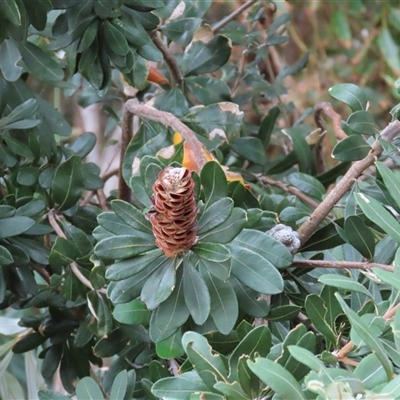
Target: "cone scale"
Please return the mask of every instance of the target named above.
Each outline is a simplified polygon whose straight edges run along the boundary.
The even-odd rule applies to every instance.
[[[151,200],[153,205],[147,216],[151,223],[156,245],[163,250],[167,257],[174,257],[180,255],[186,250],[190,249],[196,241],[197,225],[196,219],[198,210],[195,198],[194,191],[195,183],[191,176],[190,170],[186,168],[167,167],[158,174],[158,178],[153,186],[153,193]]]

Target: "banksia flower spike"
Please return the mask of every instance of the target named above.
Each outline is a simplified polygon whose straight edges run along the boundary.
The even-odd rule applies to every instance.
[[[198,211],[194,194],[194,189],[195,183],[191,176],[191,172],[186,168],[167,167],[158,174],[158,178],[153,186],[153,194],[151,198],[153,205],[147,216],[151,223],[156,245],[163,250],[167,257],[174,257],[191,248],[196,241],[197,225],[196,216]]]

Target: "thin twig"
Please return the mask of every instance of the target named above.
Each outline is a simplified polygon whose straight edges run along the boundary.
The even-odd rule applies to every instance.
[[[235,10],[230,14],[215,24],[212,28],[212,32],[215,34],[226,25],[248,8],[252,6],[257,0],[249,0],[241,6]]]
[[[387,126],[380,134],[380,137],[373,144],[370,153],[362,160],[355,162],[335,187],[327,196],[323,201],[314,211],[311,215],[300,227],[297,232],[298,232],[302,245],[308,240],[318,227],[323,220],[331,211],[342,197],[350,190],[354,182],[363,172],[367,168],[373,164],[382,153],[383,149],[379,142],[379,139],[390,141],[398,134],[400,133],[400,121],[394,121]]]
[[[101,177],[103,180],[105,182],[113,176],[117,175],[119,171],[119,168],[117,167],[112,169],[111,169],[103,174]]]
[[[96,191],[92,190],[87,193],[80,203],[80,206],[84,206],[90,203],[91,200],[96,193]]]
[[[332,125],[335,135],[338,140],[342,140],[347,138],[347,134],[343,130],[341,126],[341,115],[335,112],[332,106],[329,102],[322,102],[317,104],[314,108],[314,119],[318,127],[323,131],[327,130],[325,122],[321,114],[324,113],[332,121]]]
[[[156,122],[160,123],[167,127],[171,128],[175,131],[179,132],[183,139],[189,144],[193,151],[195,162],[200,170],[207,161],[204,150],[204,145],[198,140],[194,131],[180,121],[177,117],[170,113],[152,108],[148,106],[139,104],[137,100],[132,100],[126,101],[124,108],[124,115],[130,114],[134,114],[140,117]]]
[[[164,60],[168,67],[171,75],[172,86],[179,85],[183,82],[183,76],[179,66],[175,57],[168,47],[163,41],[157,31],[152,38],[153,42],[163,55],[164,56]]]
[[[394,270],[393,266],[378,263],[360,262],[340,261],[326,260],[293,260],[292,266],[298,267],[309,268],[325,268],[348,269],[355,269],[368,270],[372,268],[379,268],[388,271],[393,272]]]
[[[78,279],[79,281],[92,290],[95,290],[92,285],[90,281],[83,275],[78,266],[76,262],[72,261],[70,265],[71,270]],[[51,210],[47,213],[48,219],[48,220],[53,229],[57,235],[58,236],[66,240],[66,236],[58,224],[55,218],[54,212],[55,211]],[[101,289],[96,291],[106,294],[106,291],[103,289]]]
[[[296,188],[279,181],[277,181],[269,177],[259,175],[258,178],[261,181],[265,184],[266,184],[277,187],[296,196],[297,197],[301,200],[310,205],[311,207],[316,208],[320,205],[318,202],[312,199],[302,192]]]
[[[101,208],[103,211],[107,211],[108,209],[105,194],[103,189],[98,189],[96,192],[97,197]]]
[[[31,264],[33,268],[43,279],[46,283],[50,284],[50,279],[51,277],[47,270],[43,267],[34,263]]]

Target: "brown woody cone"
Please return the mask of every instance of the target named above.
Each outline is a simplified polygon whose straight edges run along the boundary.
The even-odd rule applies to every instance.
[[[168,167],[158,173],[158,178],[153,186],[153,195],[151,199],[153,204],[152,209],[148,212],[148,217],[152,225],[156,245],[163,250],[167,257],[173,257],[192,247],[196,240],[197,226],[196,216],[198,211],[194,194],[194,189],[195,183],[188,168],[180,168]]]

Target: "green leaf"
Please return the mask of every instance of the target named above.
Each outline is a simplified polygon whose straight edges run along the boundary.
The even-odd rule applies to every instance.
[[[232,149],[238,154],[248,160],[256,164],[260,165],[264,165],[267,160],[264,148],[262,142],[257,138],[248,136],[250,137],[244,137],[236,138],[231,144]]]
[[[243,209],[235,207],[232,212],[228,219],[223,223],[218,225],[217,227],[206,233],[205,233],[199,237],[199,242],[221,243],[224,244],[231,242],[239,233],[242,229],[245,223],[246,219],[246,213]]]
[[[362,359],[354,371],[354,375],[363,382],[366,390],[372,390],[379,385],[389,382],[383,367],[378,358],[375,354],[370,354]]]
[[[374,236],[370,229],[366,226],[363,220],[358,216],[354,215],[348,217],[345,222],[344,229],[351,245],[355,247],[363,256],[369,260],[373,258],[375,250],[375,241]]]
[[[211,347],[206,338],[198,333],[187,331],[182,338],[182,344],[186,351],[188,357],[191,363],[209,389],[212,389],[215,383],[219,381],[226,382],[227,372],[223,361],[219,354],[213,354]]]
[[[192,93],[199,101],[201,104],[208,105],[212,104],[231,100],[230,89],[228,85],[224,82],[218,79],[205,76],[191,76],[184,79],[185,84]]]
[[[381,362],[389,380],[391,379],[393,372],[393,366],[388,357],[387,353],[383,347],[379,339],[373,336],[365,323],[357,313],[348,307],[346,303],[337,292],[335,295],[339,302],[343,310],[350,321],[351,325],[357,332],[368,348],[375,353],[379,360]]]
[[[297,345],[289,345],[288,349],[292,357],[293,357],[299,362],[305,365],[316,372],[324,371],[329,377],[329,373],[323,362],[319,359],[310,351]]]
[[[82,161],[80,157],[76,155],[74,155],[58,166],[53,178],[51,191],[53,200],[56,204],[56,208],[60,210],[65,210],[73,206],[80,199],[84,186],[84,178],[82,172]]]
[[[396,376],[395,378],[391,380],[391,381],[381,388],[380,393],[381,393],[387,396],[388,395],[393,396],[394,400],[400,396],[400,377]]]
[[[382,204],[373,198],[369,196],[362,193],[355,193],[355,196],[357,203],[367,217],[369,219],[376,224],[386,232],[394,240],[400,245],[400,228],[399,224],[393,216],[386,210]]]
[[[8,123],[19,121],[25,119],[30,116],[37,110],[38,106],[38,102],[34,99],[28,99],[21,104],[14,108],[7,116]]]
[[[60,65],[51,57],[36,45],[30,42],[26,42],[23,46],[20,46],[19,50],[20,50],[23,60],[26,65],[28,70],[33,74],[40,80],[47,82],[55,82],[62,81],[64,77],[64,72]]]
[[[104,25],[104,32],[105,40],[108,44],[112,51],[119,55],[125,55],[129,52],[129,47],[126,39],[124,35],[117,26],[113,25],[110,21],[105,21]]]
[[[236,293],[238,300],[239,306],[242,311],[254,317],[258,318],[262,318],[266,316],[269,312],[270,307],[268,302],[264,299],[260,297],[258,292],[253,290],[249,288],[236,278],[231,276],[229,280]]]
[[[108,259],[125,259],[136,256],[142,253],[146,252],[155,248],[154,239],[150,241],[148,237],[144,237],[125,235],[118,235],[120,236],[115,236],[104,239],[97,244],[94,249],[96,255],[103,258]]]
[[[283,244],[276,240],[266,233],[250,229],[245,229],[238,235],[237,235],[232,244],[236,246],[251,250],[263,257],[277,268],[284,268],[288,267],[292,264],[293,256]]]
[[[70,397],[64,395],[60,393],[55,392],[51,390],[45,389],[47,390],[41,390],[38,392],[38,396],[39,400],[70,400]]]
[[[391,196],[400,208],[400,183],[398,174],[394,171],[390,170],[384,163],[377,161],[375,164],[383,180],[385,185]]]
[[[305,303],[305,307],[307,314],[311,321],[318,330],[320,332],[332,343],[336,343],[336,336],[332,328],[329,324],[326,317],[328,312],[327,306],[324,301],[321,297],[315,294],[311,294],[306,297]]]
[[[156,351],[157,355],[161,358],[168,359],[182,357],[185,353],[181,343],[182,335],[180,330],[168,338],[163,340],[156,343]]]
[[[90,310],[96,321],[96,332],[93,332],[98,336],[103,336],[108,334],[111,330],[113,326],[113,321],[111,313],[109,301],[105,295],[101,293],[94,291],[89,291],[87,295],[88,306]]]
[[[109,267],[106,272],[105,277],[110,280],[117,281],[125,279],[130,277],[140,272],[145,268],[151,263],[163,257],[163,253],[162,250],[157,248],[135,258],[117,262]]]
[[[108,335],[98,340],[96,344],[93,348],[93,352],[95,356],[103,358],[107,357],[111,357],[115,355],[125,349],[129,340],[129,338],[122,330],[118,328],[108,333]]]
[[[278,106],[274,106],[274,107],[270,109],[268,113],[263,119],[260,126],[257,136],[261,141],[264,147],[268,145],[274,128],[278,118],[280,114],[280,109]]]
[[[110,399],[124,399],[124,397],[126,393],[128,385],[128,374],[126,370],[124,370],[119,372],[115,378],[112,386],[110,392]]]
[[[229,59],[231,52],[231,46],[230,41],[226,36],[216,35],[207,44],[201,41],[193,42],[190,47],[184,53],[182,61],[182,69],[185,76],[206,74],[217,70],[223,66]]]
[[[152,340],[156,343],[169,337],[177,331],[177,329],[185,323],[189,316],[189,312],[185,303],[182,274],[183,275],[182,266],[177,270],[176,283],[174,290],[168,299],[159,306],[153,313],[150,322],[150,335]],[[157,332],[157,336],[153,335]]]
[[[202,274],[209,291],[211,301],[210,314],[219,332],[223,334],[228,335],[232,330],[238,318],[238,304],[235,292],[228,281],[224,282],[214,276],[207,270],[203,269]]]
[[[243,338],[239,344],[232,353],[229,358],[229,365],[230,373],[229,377],[230,381],[238,379],[238,366],[240,359],[244,354],[250,358],[251,358],[255,355],[263,357],[266,357],[270,351],[271,345],[272,344],[271,337],[271,333],[268,327],[262,325],[253,329]]]
[[[244,113],[239,108],[237,104],[230,102],[220,102],[222,103],[213,104],[203,107],[196,107],[192,108],[190,114],[187,115],[181,120],[197,133],[205,136],[211,139],[214,134],[217,139],[219,135],[223,138],[226,137],[229,142],[235,139],[239,135],[242,125]],[[209,150],[213,150],[210,147]]]
[[[294,305],[289,304],[277,306],[272,309],[271,310],[268,315],[268,320],[276,322],[286,321],[291,320],[297,316],[301,309],[301,307]]]
[[[172,377],[163,378],[154,383],[151,390],[152,394],[153,394],[159,398],[162,398],[178,400],[188,400],[191,393],[203,391],[207,391],[208,387],[198,375],[195,371],[191,371],[182,374],[178,376]]]
[[[379,279],[393,287],[398,290],[400,290],[400,276],[396,273],[391,272],[383,270],[379,268],[372,268],[372,269]]]
[[[6,266],[13,263],[14,261],[14,260],[11,254],[8,249],[3,246],[0,245],[0,265],[5,266]],[[0,223],[1,225],[1,221]]]
[[[3,136],[6,143],[9,148],[12,152],[21,156],[24,157],[29,160],[33,160],[34,158],[33,154],[29,147],[21,141],[9,136]]]
[[[280,396],[285,399],[307,400],[302,391],[301,387],[292,375],[282,366],[272,361],[265,358],[256,358],[256,362],[249,361],[247,362],[252,372],[256,374],[262,381],[273,389]]]
[[[78,400],[100,400],[104,399],[103,395],[100,388],[94,379],[89,377],[85,377],[78,381],[76,388],[76,394]]]
[[[398,46],[396,41],[395,41],[388,28],[385,26],[380,30],[380,34],[377,42],[380,50],[385,61],[395,74],[400,73],[400,55]]]
[[[155,62],[161,61],[163,58],[163,56],[160,50],[156,47],[152,41],[151,41],[146,44],[142,46],[137,49],[137,53],[142,57],[147,60]]]
[[[152,275],[155,271],[159,269],[161,265],[165,262],[165,257],[161,257],[156,259],[148,264],[137,273],[125,279],[117,281],[112,281],[108,286],[108,293],[109,297],[114,304],[125,303],[134,299],[138,297],[148,277]]]
[[[151,316],[151,312],[147,308],[145,303],[138,299],[135,299],[130,302],[122,304],[117,304],[113,312],[113,316],[115,320],[119,322],[124,324],[137,325],[147,325],[149,322]]]
[[[238,382],[229,383],[221,382],[217,382],[214,386],[215,389],[219,391],[228,396],[237,400],[243,399],[244,400],[248,400],[248,396],[246,394],[243,390]]]
[[[315,178],[309,175],[299,172],[294,172],[287,177],[287,179],[292,185],[308,195],[318,200],[322,201],[324,195],[326,195],[326,191],[323,185]]]
[[[221,263],[225,261],[229,260],[230,256],[229,250],[225,246],[221,244],[215,243],[207,243],[203,242],[197,244],[190,249],[199,257],[215,263]]]
[[[0,68],[2,72],[3,76],[6,81],[14,81],[18,80],[21,75],[24,69],[20,66],[18,64],[21,59],[21,55],[19,50],[11,40],[7,39],[1,43],[0,48]]]
[[[80,255],[79,249],[73,242],[68,240],[61,237],[57,237],[55,242],[51,249],[49,258],[49,262],[51,266],[56,267],[61,267],[66,266],[76,260]]]
[[[372,295],[363,285],[352,278],[343,275],[335,274],[323,274],[318,278],[319,282],[323,283],[327,285],[351,291],[362,293],[369,297],[372,297]]]
[[[201,325],[205,322],[209,315],[210,311],[210,295],[205,282],[199,273],[186,258],[184,259],[182,267],[183,269],[183,284],[185,300],[186,305],[192,317],[196,324]]]
[[[183,46],[187,46],[191,41],[196,30],[200,27],[202,20],[199,18],[181,18],[170,22],[166,25],[162,25],[159,29],[162,33],[172,41],[177,43]]]
[[[11,0],[9,1],[1,2],[0,5],[0,10],[2,10],[4,17],[8,20],[14,25],[16,26],[20,26],[22,21],[20,11],[16,1],[15,0]]]
[[[176,86],[170,90],[164,92],[157,97],[154,106],[161,111],[166,111],[171,113],[180,118],[189,113],[189,109],[187,101],[182,91]]]
[[[198,231],[197,231],[199,235],[210,231],[216,227],[220,225],[226,221],[232,212],[233,208],[233,200],[227,197],[218,200],[209,206],[202,214],[198,222]]]
[[[13,217],[0,219],[0,239],[5,238],[16,236],[29,230],[35,223],[33,219],[23,216],[15,216]]]
[[[175,285],[175,258],[166,258],[162,266],[161,266],[149,277],[145,283],[141,292],[141,299],[147,306],[150,310],[155,309],[159,304],[167,299],[172,292]]]
[[[248,249],[233,244],[228,246],[231,250],[232,264],[232,274],[234,275],[247,286],[261,293],[268,294],[274,294],[281,293],[283,289],[283,281],[281,276],[277,269],[267,260],[252,250]]]
[[[105,229],[109,232],[115,235],[123,235],[140,236],[145,237],[145,236],[133,228],[125,222],[125,219],[122,219],[116,215],[116,213],[109,211],[105,211],[97,216],[97,221],[101,227]],[[150,240],[150,234],[149,237]]]
[[[200,176],[205,198],[205,204],[204,209],[206,209],[218,200],[227,196],[228,190],[226,176],[219,163],[215,161],[209,161],[202,168]]]
[[[329,94],[333,97],[347,104],[351,108],[353,112],[358,111],[366,110],[367,102],[368,101],[364,91],[357,86],[353,84],[349,83],[344,83],[342,84],[338,84],[334,86],[329,89]]]
[[[96,143],[96,135],[92,132],[85,132],[81,134],[78,137],[72,144],[69,148],[76,153],[79,157],[83,158],[87,156],[93,149]]]
[[[356,111],[350,115],[347,121],[348,127],[354,132],[358,134],[370,135],[374,135],[378,133],[378,130],[375,123],[374,118],[369,112],[365,111]]]
[[[371,150],[371,146],[367,143],[363,137],[356,135],[352,135],[337,143],[332,152],[332,156],[336,159],[342,161],[353,161],[360,160],[366,157]]]
[[[310,129],[300,125],[289,128],[285,129],[285,132],[290,135],[293,143],[294,153],[295,158],[294,163],[297,161],[299,168],[300,172],[305,173],[311,175],[312,169],[313,158],[312,151],[310,146],[304,137],[310,133]],[[289,164],[293,163],[293,160],[291,160],[291,152],[286,157],[288,158]]]
[[[335,223],[330,223],[322,228],[316,231],[311,237],[305,244],[302,248],[302,250],[312,251],[316,251],[328,249],[333,248],[340,245],[344,243],[344,241],[339,234],[337,230],[337,226],[338,220],[336,220]]]

